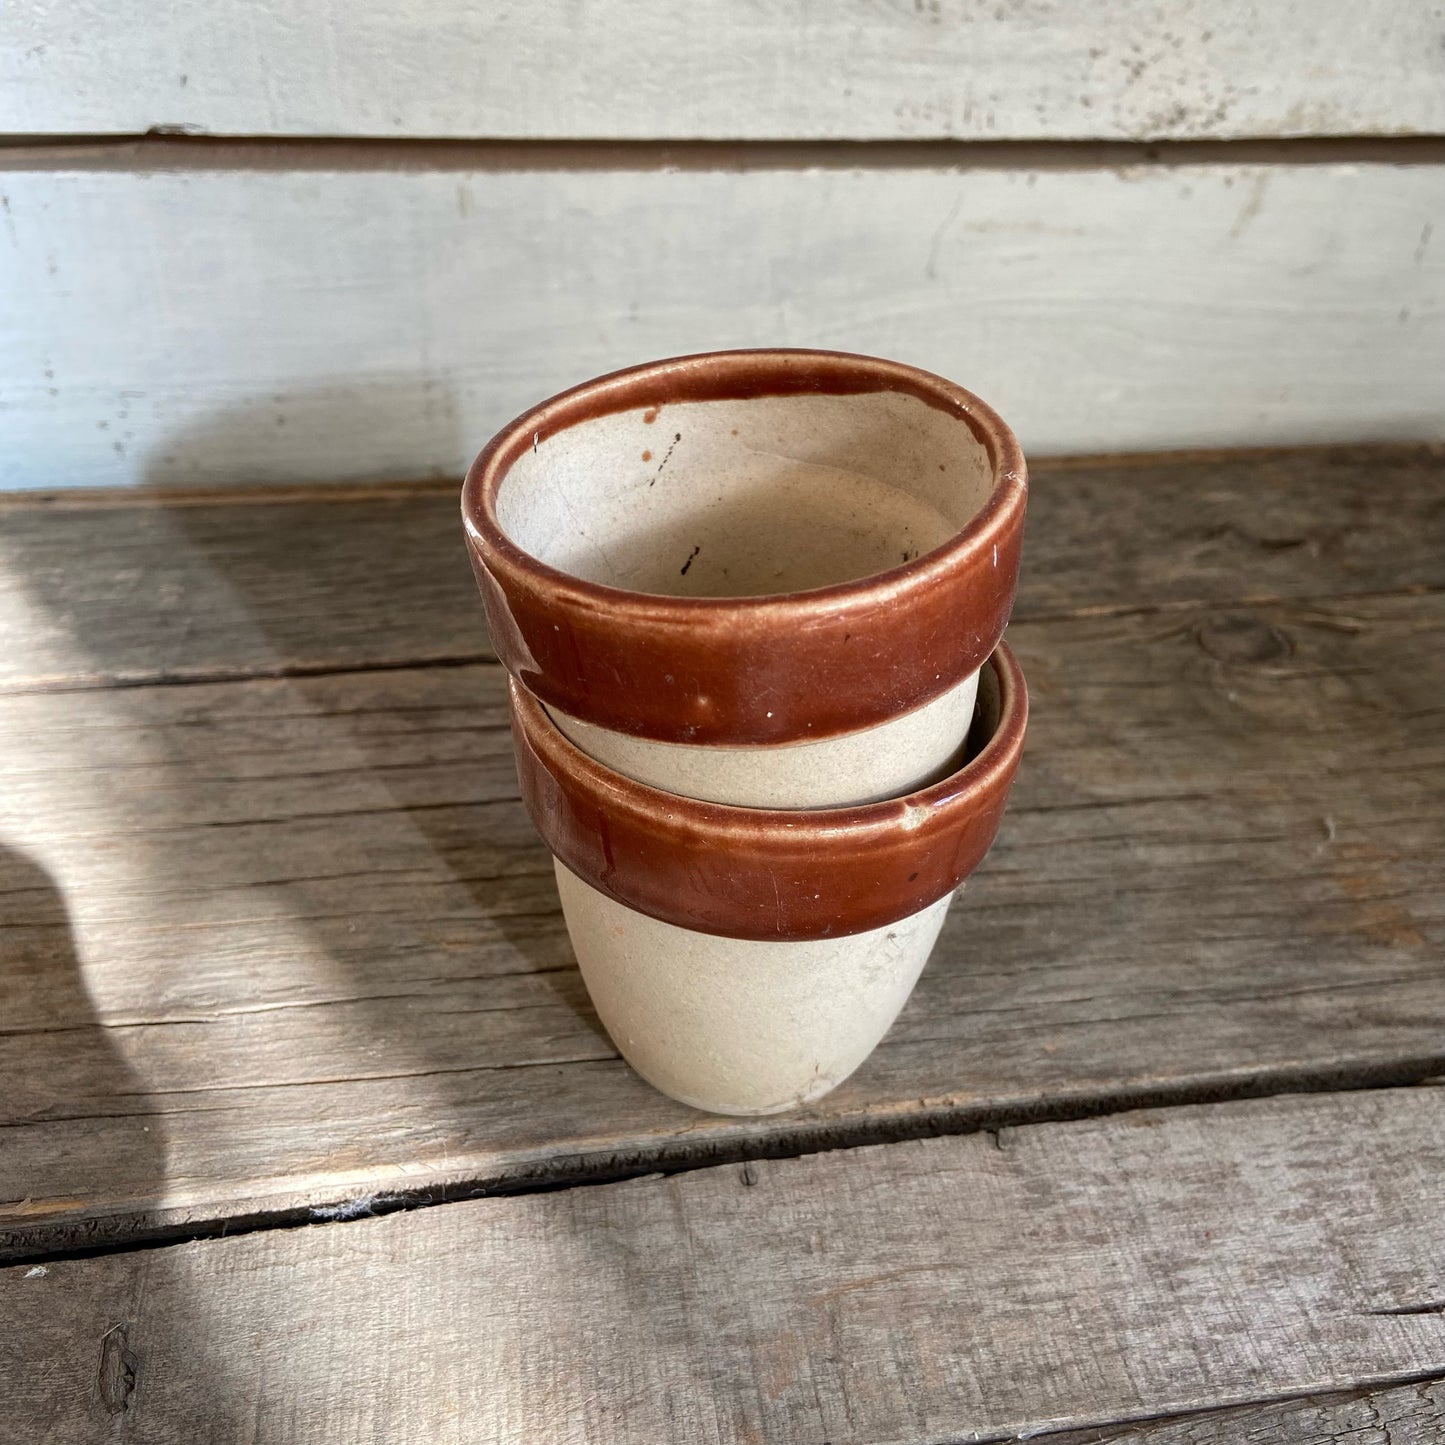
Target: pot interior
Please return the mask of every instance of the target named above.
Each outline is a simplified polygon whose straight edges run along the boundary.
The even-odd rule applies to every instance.
[[[847,395],[812,394],[666,403],[592,417],[541,436],[514,461],[497,488],[496,516],[504,532],[521,548],[551,567],[594,583],[645,593],[697,597],[741,597],[788,593],[858,580],[905,563],[939,546],[968,524],[988,499],[995,479],[989,453],[964,418],[904,392],[878,391]]]
[[[1003,718],[1003,694],[999,674],[1000,658],[996,653],[990,661],[979,669],[974,713],[965,744],[963,758],[964,763],[972,762],[984,749],[998,731]]]

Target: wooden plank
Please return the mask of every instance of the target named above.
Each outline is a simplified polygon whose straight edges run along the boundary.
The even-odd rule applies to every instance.
[[[0,831],[7,928],[0,929],[0,973],[9,1001],[0,1054],[7,1142],[0,1170],[0,1243],[17,1254],[258,1217],[598,1174],[1135,1103],[1445,1073],[1445,935],[1441,622],[1443,598],[1436,594],[1042,620],[1010,629],[1035,694],[1030,748],[998,846],[959,902],[913,1002],[856,1079],[807,1112],[757,1122],[707,1117],[659,1097],[626,1070],[597,1026],[573,967],[545,856],[517,802],[498,669],[487,665],[0,698]]]
[[[1194,11],[1105,0],[1083,14],[1067,4],[953,0],[780,4],[772,0],[648,0],[533,3],[521,9],[436,0],[423,22],[388,0],[334,6],[224,1],[207,6],[205,22],[175,23],[144,4],[64,0],[12,16],[0,77],[0,129],[25,134],[141,133],[157,126],[246,135],[597,137],[1122,138],[1404,134],[1445,130],[1445,70],[1440,66],[1438,16],[1405,0],[1317,0],[1254,6],[1234,0]]]
[[[1031,454],[1440,438],[1445,428],[1437,377],[1445,366],[1445,164],[1414,164],[1148,164],[1082,169],[1034,164],[717,168],[461,169],[116,173],[17,169],[2,178],[12,300],[0,343],[6,437],[0,487],[382,479],[458,474],[490,433],[529,403],[586,377],[650,357],[763,342],[831,347],[903,358],[970,384],[1005,414]]]
[[[30,507],[27,493],[0,498],[0,691],[493,659],[483,612],[463,542],[458,481],[399,488],[376,486],[331,496],[315,488],[288,493],[272,489],[234,502],[220,494],[157,495],[132,506],[124,492],[102,494],[79,506],[62,496],[56,506]]]
[[[0,1328],[7,1339],[8,1418],[46,1422],[56,1439],[90,1439],[121,1424],[130,1439],[518,1441],[918,1442],[1013,1439],[1047,1431],[1445,1372],[1440,1181],[1445,1171],[1445,1096],[1438,1087],[1163,1111],[735,1166],[628,1184],[434,1208],[383,1218],[7,1270],[0,1277]]]
[[[139,499],[119,492],[0,497],[0,691],[183,678],[217,678],[490,658],[481,612],[461,541],[456,482],[409,487],[154,495]],[[1445,476],[1445,451],[1428,448],[1375,448],[1039,463],[1033,467],[1025,567],[1016,613],[1020,619],[1060,614],[1084,606],[1101,613],[1266,598],[1292,599],[1445,586],[1445,520],[1437,501]],[[1107,565],[1101,565],[1099,536],[1107,529]]]
[[[1236,1445],[1240,1442],[1266,1442],[1270,1445],[1436,1445],[1445,1435],[1445,1381],[1434,1379],[1391,1387],[1271,1402],[1119,1427],[1108,1426],[1048,1435],[1049,1445]]]

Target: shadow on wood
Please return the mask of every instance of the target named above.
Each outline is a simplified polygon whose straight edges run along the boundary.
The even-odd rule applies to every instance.
[[[548,884],[518,900],[515,880],[550,876],[547,855],[525,820],[498,824],[498,809],[521,816],[514,783],[463,796],[455,792],[455,771],[439,790],[435,769],[482,751],[475,745],[484,732],[509,726],[490,691],[470,707],[407,696],[407,679],[397,678],[396,711],[431,714],[419,729],[408,728],[409,756],[401,763],[395,713],[377,708],[373,688],[351,711],[330,678],[324,683],[297,674],[277,681],[276,711],[285,708],[311,734],[318,762],[310,780],[331,779],[330,809],[386,816],[399,854],[394,871],[450,885],[447,907],[458,926],[445,942],[456,968],[416,982],[469,982],[467,922],[511,945],[523,972],[541,980],[612,1051],[586,997]],[[373,555],[354,554],[349,571],[330,570],[308,592],[311,556],[329,542],[324,526],[299,527],[293,535],[264,537],[266,568],[257,569],[255,556],[236,557],[198,509],[181,504],[168,510],[167,522],[190,566],[210,573],[234,627],[254,634],[249,652],[270,654],[277,672],[295,672],[297,629],[312,639],[326,639],[328,614],[337,611],[364,637],[368,614],[380,636],[404,627],[426,637],[427,619],[398,617],[417,606],[417,598],[386,585],[390,576]],[[416,425],[417,412],[433,413],[436,425],[454,430],[458,422],[449,394],[436,398],[432,383],[392,381],[388,390],[369,380],[276,400],[276,422],[311,429],[308,445],[321,450],[327,434],[386,433]],[[264,430],[272,408],[262,403],[216,414],[167,444],[146,480],[158,486],[235,467],[249,482],[280,480],[264,454],[251,458],[247,439]],[[317,880],[318,850],[339,857],[334,828],[326,834],[286,844],[296,912],[338,966],[368,944],[365,919],[318,910],[307,886]],[[430,1038],[426,1020],[386,994],[387,1035],[418,1071],[439,1076],[467,1069],[468,1058],[457,1056],[453,1026],[444,1047]],[[458,507],[448,508],[455,571],[481,656],[486,646],[485,619],[471,580]],[[418,571],[436,569],[439,548],[430,523],[436,514],[435,498],[399,499],[398,511],[427,515],[422,538],[402,528],[393,546],[420,543],[412,563]],[[283,572],[295,590],[294,606],[283,612],[275,607],[270,578]],[[458,619],[437,616],[438,649],[451,645]],[[489,1056],[480,1033],[471,1062],[486,1068]],[[398,937],[393,945],[404,954],[422,940]],[[268,852],[281,837],[275,832],[257,842]],[[374,649],[355,671],[374,670]],[[379,551],[394,552],[380,536],[370,540]],[[447,1015],[467,1010],[456,1000]],[[444,589],[454,600],[458,583]]]
[[[166,1148],[164,1122],[126,1056],[127,1024],[119,1017],[102,1027],[94,994],[104,994],[107,962],[103,948],[92,947],[83,962],[62,889],[38,862],[14,848],[0,845],[0,995],[6,1002],[0,1026],[0,1075],[4,1080],[7,1121],[0,1143],[0,1259],[15,1242],[16,1230],[40,1226],[53,1208],[68,1209],[74,1197],[106,1198],[113,1208],[135,1213],[160,1206],[153,1183],[163,1178]],[[39,1197],[8,1166],[16,1154],[3,1138],[40,1125],[49,1136],[49,1194],[60,1198]],[[70,1246],[82,1249],[89,1241],[89,1224],[73,1229]]]

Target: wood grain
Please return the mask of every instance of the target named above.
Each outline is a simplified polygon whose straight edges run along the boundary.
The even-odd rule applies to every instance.
[[[1445,367],[1444,170],[1437,147],[1419,164],[1190,162],[1076,168],[1067,163],[971,164],[958,153],[896,165],[662,168],[619,161],[599,168],[162,171],[151,174],[73,170],[60,150],[50,171],[14,169],[0,179],[12,299],[0,343],[6,446],[0,454],[0,488],[374,480],[458,474],[492,432],[530,403],[589,376],[660,355],[764,343],[829,347],[897,357],[957,379],[985,396],[1016,428],[1029,454],[1441,438],[1445,425],[1436,378]]]
[[[20,1254],[124,1237],[524,1184],[1115,1107],[1122,1103],[1397,1080],[1445,1071],[1442,769],[1442,598],[1435,594],[1020,621],[1010,631],[1035,695],[1030,747],[998,845],[959,903],[912,1002],[878,1053],[852,1081],[810,1111],[764,1121],[713,1119],[662,1099],[628,1073],[597,1026],[570,958],[545,855],[519,807],[496,666],[387,670],[316,677],[25,694],[0,699],[0,888],[7,900],[0,959],[9,1004],[0,1050],[7,1132],[0,1170],[3,1247]]]
[[[1445,130],[1438,16],[1404,0],[1351,5],[1335,0],[1253,6],[1233,0],[1195,9],[1098,2],[1083,12],[1066,4],[945,0],[882,5],[869,0],[780,5],[767,0],[647,0],[532,3],[524,8],[435,0],[423,21],[393,0],[331,5],[213,3],[201,22],[164,20],[146,5],[64,0],[16,10],[0,68],[0,129],[31,134],[141,133],[157,126],[246,135],[603,137],[1120,138],[1402,134]]]
[[[661,1180],[445,1206],[371,1220],[12,1269],[0,1274],[0,1332],[7,1340],[7,1421],[46,1420],[52,1439],[223,1440],[619,1441],[911,1442],[993,1440],[1445,1372],[1439,1181],[1445,1168],[1445,1094],[1430,1088],[1161,1111],[694,1172]]]
[[[1240,1442],[1266,1442],[1270,1445],[1411,1445],[1434,1445],[1445,1436],[1445,1381],[1436,1378],[1392,1387],[1340,1393],[1201,1412],[1177,1418],[1048,1434],[1048,1445],[1236,1445]]]
[[[461,539],[457,481],[386,487],[157,493],[14,494],[0,498],[0,691],[314,672],[490,659],[479,601]],[[1290,600],[1445,586],[1445,452],[1437,448],[1339,449],[1033,463],[1024,572],[1015,615],[1024,620],[1087,610],[1100,614],[1272,598]]]

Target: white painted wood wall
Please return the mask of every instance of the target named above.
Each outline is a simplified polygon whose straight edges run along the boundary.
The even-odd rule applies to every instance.
[[[893,355],[954,376],[999,405],[1034,453],[1445,437],[1445,7],[1412,0],[1178,1],[1096,0],[539,0],[517,7],[486,0],[221,0],[191,8],[120,0],[28,0],[5,11],[0,49],[0,487],[376,478],[457,473],[494,428],[527,403],[590,374],[657,355],[739,344],[821,345]]]

